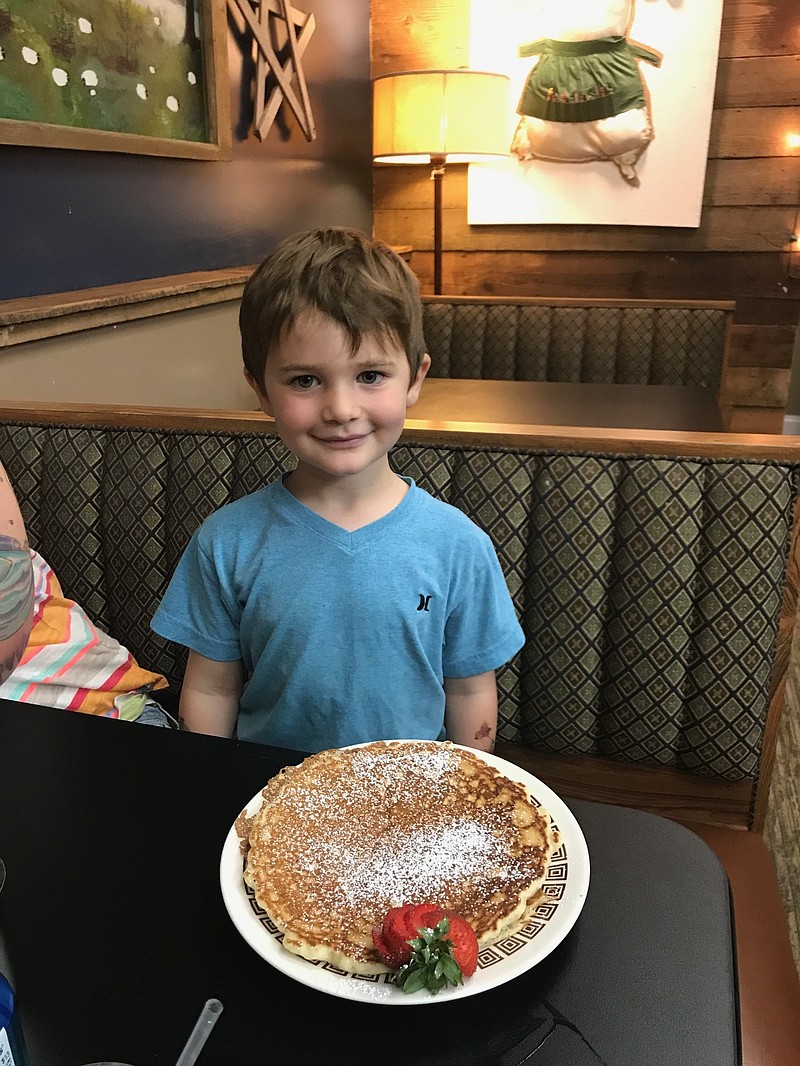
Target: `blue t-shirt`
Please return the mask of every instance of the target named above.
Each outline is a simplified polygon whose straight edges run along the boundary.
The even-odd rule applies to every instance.
[[[378,739],[405,738],[436,739],[442,735],[445,703],[443,678],[473,676],[503,665],[525,641],[491,539],[459,510],[434,498],[409,480],[409,492],[389,514],[351,533],[303,506],[279,481],[220,509],[205,521],[188,545],[152,622],[153,630],[216,661],[243,660],[247,680],[240,701],[237,737],[310,752]]]

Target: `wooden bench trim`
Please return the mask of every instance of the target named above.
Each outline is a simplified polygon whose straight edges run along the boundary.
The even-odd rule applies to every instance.
[[[627,430],[555,426],[519,426],[504,424],[457,422],[434,422],[414,418],[411,410],[402,439],[434,444],[441,443],[471,446],[498,446],[537,450],[554,448],[576,451],[614,451],[623,454],[656,454],[723,459],[752,458],[759,461],[800,462],[800,436],[773,434],[753,434],[718,432],[683,432],[663,430]],[[37,401],[0,401],[0,418],[6,421],[22,420],[55,423],[167,429],[197,432],[274,432],[274,423],[259,411],[242,411],[148,406],[69,403],[48,404]]]
[[[705,823],[743,829],[750,828],[746,813],[753,799],[754,787],[751,781],[736,782],[693,775],[668,767],[650,766],[590,755],[561,755],[534,751],[519,743],[497,740],[495,754],[521,767],[541,780],[562,797],[589,800],[647,811],[677,820],[693,819]]]
[[[730,300],[635,299],[609,298],[510,296],[456,296],[423,294],[421,298],[425,304],[491,305],[508,305],[558,307],[638,308],[706,310],[721,310],[734,313],[736,309],[736,301]]]
[[[800,981],[789,941],[786,916],[773,861],[762,837],[757,833],[738,833],[730,829],[684,821],[684,825],[698,835],[713,850],[728,876],[733,901],[741,1015],[742,1059],[743,1066],[780,1066],[793,1060],[800,1045]]]

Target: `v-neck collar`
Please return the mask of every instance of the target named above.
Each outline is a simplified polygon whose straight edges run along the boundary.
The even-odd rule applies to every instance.
[[[408,490],[398,504],[383,516],[353,531],[347,530],[317,513],[296,498],[284,484],[284,475],[277,484],[276,490],[281,508],[290,520],[300,523],[315,534],[349,552],[355,552],[372,543],[382,535],[387,526],[402,517],[416,505],[418,491],[413,479],[406,477],[401,478],[408,486]]]

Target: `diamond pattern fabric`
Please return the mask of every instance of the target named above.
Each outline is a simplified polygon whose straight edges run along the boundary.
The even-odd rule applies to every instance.
[[[799,470],[778,462],[434,445],[404,441],[393,452],[394,467],[427,490],[466,512],[492,536],[527,637],[526,647],[498,673],[501,737],[550,752],[599,754],[736,780],[757,777]],[[179,689],[186,652],[153,634],[148,623],[190,534],[211,511],[279,476],[293,461],[279,439],[268,434],[44,425],[0,422],[0,454],[17,491],[32,543],[53,566],[65,590],[105,629],[128,646],[143,666],[162,672]]]
[[[423,329],[432,364],[430,374],[435,377],[695,386],[719,389],[727,333],[728,311],[716,308],[583,306],[579,307],[484,301],[466,303],[448,302],[436,297],[423,300]]]

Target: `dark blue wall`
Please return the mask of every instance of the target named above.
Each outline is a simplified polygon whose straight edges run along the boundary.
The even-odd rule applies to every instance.
[[[308,143],[285,105],[263,144],[247,132],[251,123],[249,41],[241,41],[235,25],[229,20],[229,67],[234,145],[231,162],[211,162],[59,149],[0,146],[0,299],[59,292],[181,273],[244,265],[260,261],[283,235],[315,225],[349,225],[371,230],[371,95],[369,71],[369,0],[309,0],[301,9],[314,12],[317,26],[303,60],[317,132],[316,140]]]

